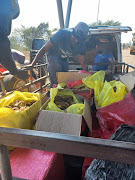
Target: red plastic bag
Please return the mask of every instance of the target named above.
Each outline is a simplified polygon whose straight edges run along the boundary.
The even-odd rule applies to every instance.
[[[78,80],[76,81],[68,81],[67,84],[68,88],[73,88],[78,86],[83,85],[83,84],[82,80]]]
[[[109,139],[111,136],[117,129],[120,125],[125,124],[131,125],[135,125],[135,99],[131,93],[131,91],[126,97],[125,99],[118,102],[112,104],[108,106],[98,109],[97,115],[99,122],[100,125],[103,133],[104,138]]]
[[[84,70],[81,70],[77,73],[82,73],[91,74],[91,73]]]
[[[56,88],[58,85],[59,84],[53,84],[52,88]]]
[[[72,88],[76,87],[76,89],[78,85],[80,88],[80,85],[84,85],[83,84],[82,80],[78,80],[76,81],[71,81],[67,82],[67,84],[68,88]],[[81,70],[77,73],[80,73],[91,74],[91,73],[84,70]]]
[[[90,93],[82,93],[80,92],[75,94],[77,94],[83,96],[89,100],[91,99],[94,93],[94,90],[92,89],[90,89]]]

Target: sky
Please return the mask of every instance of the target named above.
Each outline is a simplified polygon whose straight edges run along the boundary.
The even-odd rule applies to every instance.
[[[97,21],[98,7],[98,3],[100,2],[98,19],[104,22],[108,20],[120,21],[122,26],[129,26],[132,28],[132,32],[124,33],[122,33],[122,42],[129,43],[127,42],[132,41],[132,33],[135,33],[135,0],[77,0],[72,0],[72,7],[70,19],[69,27],[74,27],[77,23],[82,21],[88,24],[92,23]],[[58,28],[59,28],[59,21],[58,17],[57,4],[56,0],[18,0],[19,2],[20,10],[20,14],[18,18],[14,20],[13,19],[12,28],[20,28],[22,24],[26,27],[34,26],[38,26],[41,22],[49,23],[49,29]],[[65,21],[68,2],[68,0],[62,0],[63,11],[64,19]]]

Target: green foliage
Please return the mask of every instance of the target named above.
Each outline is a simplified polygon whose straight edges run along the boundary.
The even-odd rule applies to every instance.
[[[100,19],[98,22],[94,22],[88,25],[91,26],[107,26],[105,25],[112,26],[120,26],[121,24],[121,22],[112,20],[107,20],[106,22],[102,22]]]
[[[49,30],[49,26],[48,23],[43,23],[45,22],[41,23],[40,22],[39,26],[35,27],[34,26],[28,27],[23,26],[20,28],[14,29],[12,34],[10,38],[11,42],[11,48],[18,49],[22,48],[22,49],[26,50],[30,50],[32,47],[32,43],[33,39],[38,38],[43,38],[47,41],[50,38],[51,34],[51,32],[53,31]]]

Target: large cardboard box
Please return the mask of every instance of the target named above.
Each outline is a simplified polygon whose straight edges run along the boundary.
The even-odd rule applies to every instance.
[[[72,72],[59,72],[58,71],[57,76],[58,83],[67,83],[69,81],[75,81],[80,80],[88,76],[91,76],[91,74],[84,73]],[[90,91],[90,89],[69,89],[71,90],[75,93],[81,92],[82,93],[89,93]]]
[[[67,83],[69,81],[75,81],[80,80],[88,76],[90,76],[97,72],[98,71],[89,71],[91,72],[88,72],[92,74],[83,73],[79,73],[76,71],[74,72],[70,71],[68,72],[59,72],[57,73],[57,77],[58,83]],[[110,75],[111,73],[112,72],[108,70],[106,71],[105,72],[106,75]]]
[[[57,76],[58,83],[67,83],[69,81],[75,81],[80,80],[88,76],[91,76],[91,74],[82,73],[74,72],[59,72],[58,71]]]
[[[82,115],[73,114],[62,112],[58,112],[45,110],[50,100],[49,98],[41,108],[35,125],[35,129],[39,131],[43,131],[50,132],[66,134],[77,135],[79,136],[81,134],[82,116],[83,116],[91,132],[92,132],[92,120],[90,106],[90,102],[87,100],[86,99],[84,100],[85,108]]]
[[[135,84],[135,70],[133,71],[128,73],[120,77],[120,81],[124,83],[127,88],[127,91],[131,91],[133,88]]]

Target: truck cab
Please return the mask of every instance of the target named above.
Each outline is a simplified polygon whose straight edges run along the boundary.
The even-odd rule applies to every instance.
[[[86,42],[86,60],[90,71],[92,65],[94,64],[94,60],[96,55],[97,55],[96,46],[97,42],[102,42],[106,43],[107,47],[107,50],[112,53],[117,63],[122,63],[122,58],[121,41],[121,33],[127,33],[128,31],[132,31],[132,29],[130,27],[126,26],[89,26],[89,32],[86,39],[85,44]],[[69,59],[69,69],[71,70],[76,69],[76,70],[81,68],[81,66],[79,65],[77,57]],[[118,67],[118,70],[121,70],[121,67]],[[72,29],[68,29],[71,31],[72,31]]]

